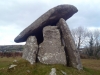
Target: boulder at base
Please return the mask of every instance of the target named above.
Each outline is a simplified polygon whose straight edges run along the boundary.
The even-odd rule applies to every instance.
[[[18,43],[19,42],[25,42],[29,36],[33,35],[36,36],[36,37],[38,41],[38,43],[41,43],[43,40],[42,30],[43,28],[44,27],[48,25],[56,25],[56,24],[59,20],[60,18],[64,18],[66,20],[72,16],[72,15],[78,11],[76,7],[72,5],[68,5],[66,4],[64,5],[60,5],[53,8],[49,10],[41,16],[36,20],[29,26],[20,33],[14,40],[14,41]]]
[[[34,64],[36,62],[36,58],[38,49],[37,40],[35,36],[31,36],[27,39],[23,52],[23,56],[22,57],[27,60],[32,64]]]
[[[48,64],[61,64],[66,65],[66,57],[65,53],[64,48],[65,47],[61,46],[61,41],[60,32],[58,28],[57,30],[57,26],[48,26],[44,27],[43,31],[43,35],[44,39],[43,44],[42,42],[39,46],[39,49],[38,58],[41,63]]]
[[[67,51],[66,51],[68,55],[69,61],[68,59],[69,63],[68,64],[73,67],[78,69],[79,70],[83,69],[82,68],[82,64],[81,64],[79,52],[77,48],[76,47],[74,40],[72,36],[69,28],[66,22],[63,18],[61,18],[58,23],[57,25],[59,28],[62,34],[62,37],[65,43],[65,46]]]

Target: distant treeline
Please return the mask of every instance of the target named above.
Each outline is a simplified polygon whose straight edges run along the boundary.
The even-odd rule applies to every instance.
[[[25,45],[4,45],[0,46],[0,52],[14,52],[19,51],[23,51],[23,46]]]
[[[0,56],[1,58],[4,57],[9,57],[7,58],[12,57],[22,57],[22,52],[0,52]]]
[[[16,57],[20,56],[21,58],[22,54],[22,53],[24,45],[2,45],[4,46],[0,46],[0,57]]]
[[[82,56],[83,54],[85,59],[87,57],[91,58],[89,57],[96,58],[100,58],[100,29],[96,28],[98,29],[89,30],[88,28],[85,28],[80,26],[76,28],[71,30],[72,35],[75,41],[75,43],[77,47],[78,50],[81,50],[81,56],[84,57]]]

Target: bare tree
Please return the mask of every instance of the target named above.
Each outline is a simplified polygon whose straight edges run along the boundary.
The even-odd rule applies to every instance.
[[[80,26],[81,27],[76,28],[71,30],[73,38],[74,38],[75,42],[76,46],[77,44],[77,49],[81,49],[80,48],[85,42],[85,40],[87,36],[87,29]]]
[[[85,47],[87,47],[87,52],[86,53],[90,56],[97,56],[97,55],[100,50],[100,31],[96,29],[97,30],[92,31],[88,31],[88,37],[89,41],[86,42],[89,44]]]
[[[89,56],[93,56],[93,46],[94,42],[93,41],[93,37],[91,35],[89,43],[89,49],[87,49],[88,54]]]
[[[100,31],[99,30],[95,30],[94,33],[94,42],[95,46],[94,44],[95,50],[94,51],[94,55],[97,56],[97,54],[100,50]]]
[[[80,26],[81,27],[76,28],[71,30],[73,38],[74,38],[75,42],[76,46],[77,44],[77,49],[81,49],[79,48],[84,47],[85,50],[84,50],[86,54],[90,56],[95,56],[96,58],[99,52],[100,54],[100,30],[97,29],[93,30],[87,30],[87,29]]]

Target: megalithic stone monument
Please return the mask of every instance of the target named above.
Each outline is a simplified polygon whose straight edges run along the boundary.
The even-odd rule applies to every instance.
[[[26,42],[23,52],[23,56],[22,57],[27,60],[32,64],[37,63],[35,62],[40,62],[44,64],[57,64],[70,65],[70,66],[78,69],[79,70],[83,69],[81,64],[79,52],[76,47],[75,44],[74,40],[72,36],[69,28],[65,20],[66,20],[76,13],[78,11],[76,7],[72,5],[64,4],[66,5],[59,5],[49,10],[41,16],[36,20],[29,26],[22,31],[14,40],[14,41],[18,43],[19,42]],[[63,42],[61,41],[63,38]],[[68,55],[68,59],[67,57]]]

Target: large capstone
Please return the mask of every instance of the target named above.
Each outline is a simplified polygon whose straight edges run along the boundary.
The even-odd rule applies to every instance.
[[[27,39],[23,52],[23,56],[22,57],[27,60],[32,64],[34,64],[36,62],[36,58],[38,50],[37,40],[35,36],[31,36]]]
[[[46,26],[45,28],[44,26],[43,33],[44,41],[39,45],[39,49],[38,58],[41,63],[48,64],[61,64],[66,65],[66,57],[65,53],[64,48],[61,44],[61,38],[59,29],[57,29],[57,26]]]
[[[68,59],[69,63],[68,64],[73,67],[78,69],[79,70],[83,69],[82,68],[82,64],[81,64],[79,52],[77,48],[76,47],[74,40],[72,36],[69,28],[66,22],[63,18],[61,18],[58,23],[57,26],[59,27],[62,34],[63,39],[65,43],[65,46],[67,51],[66,51],[68,55]]]
[[[47,26],[48,25],[56,25],[56,24],[59,20],[60,18],[64,18],[66,20],[69,18],[78,11],[76,7],[72,5],[64,4],[66,5],[60,5],[53,8],[49,10],[41,16],[36,20],[29,26],[20,33],[14,40],[14,41],[18,43],[19,42],[25,42],[29,36],[33,35],[37,37],[38,43],[41,43],[43,41],[43,37],[42,33],[43,27]]]

